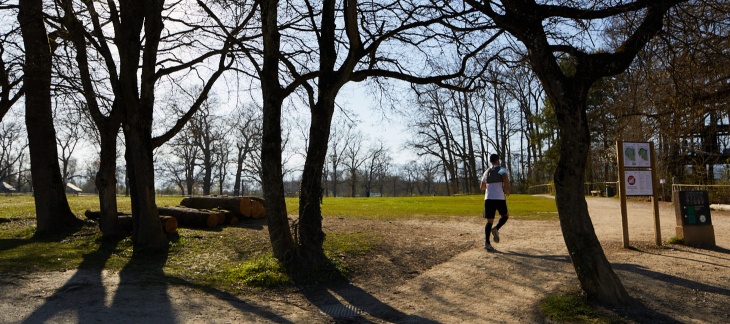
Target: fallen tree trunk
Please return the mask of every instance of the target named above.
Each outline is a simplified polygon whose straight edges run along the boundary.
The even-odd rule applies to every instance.
[[[265,210],[262,199],[257,197],[187,197],[182,200],[180,204],[186,207],[202,209],[214,209],[214,208],[231,211],[236,217],[260,218],[265,217]]]
[[[220,211],[223,213],[224,217],[224,224],[229,225],[233,225],[237,224],[239,220],[238,218],[233,212],[226,210],[221,209]]]
[[[182,207],[158,207],[158,211],[160,215],[171,216],[177,219],[179,226],[186,227],[208,227],[210,228],[215,227],[223,223],[225,219],[223,212]]]
[[[84,213],[85,217],[90,220],[97,220],[100,218],[101,214],[101,212],[100,211],[96,211],[86,210]],[[117,212],[118,217],[119,216],[124,215],[128,215],[121,212]]]
[[[132,215],[118,212],[117,220],[121,228],[127,235],[131,235],[133,228],[133,220]],[[160,215],[160,219],[163,229],[167,233],[176,233],[178,226],[178,221],[173,217]],[[86,218],[92,220],[98,220],[100,216],[100,211],[96,211],[86,210],[84,214],[85,214]]]
[[[160,216],[160,220],[162,225],[163,230],[167,233],[177,233],[178,224],[177,220],[173,217],[169,216]],[[127,233],[131,234],[133,227],[133,220],[132,215],[118,215],[118,221],[121,228]]]

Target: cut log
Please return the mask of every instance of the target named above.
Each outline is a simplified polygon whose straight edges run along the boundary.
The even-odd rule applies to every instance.
[[[236,217],[261,218],[265,216],[265,209],[263,203],[263,199],[256,197],[187,197],[182,200],[180,204],[186,207],[204,209],[214,209],[214,208],[231,211]]]
[[[223,224],[228,225],[234,225],[238,223],[238,217],[234,215],[234,213],[230,211],[221,209],[222,210],[218,210],[223,214],[224,218]]]
[[[161,214],[160,218],[163,228],[166,233],[177,233],[178,223],[177,219],[171,216],[162,216]]]
[[[85,217],[90,220],[98,220],[100,217],[101,212],[100,211],[96,211],[86,210],[84,213]],[[124,215],[128,215],[120,212],[117,212],[118,217],[119,216]]]
[[[173,217],[167,216],[160,216],[160,219],[163,230],[167,233],[176,233],[178,226],[177,220]],[[120,226],[126,233],[131,234],[133,227],[133,219],[132,215],[127,215],[123,214],[118,216],[118,222]]]
[[[117,220],[122,230],[128,235],[130,235],[133,229],[133,220],[132,215],[118,212]],[[160,216],[160,220],[164,231],[167,233],[177,233],[178,224],[177,220],[173,217],[167,216]],[[100,217],[100,211],[96,211],[86,210],[84,214],[88,219],[93,220],[98,220]]]
[[[160,215],[170,216],[175,217],[180,227],[207,227],[211,228],[222,224],[225,218],[222,212],[218,211],[206,210],[182,207],[158,207],[158,211]]]

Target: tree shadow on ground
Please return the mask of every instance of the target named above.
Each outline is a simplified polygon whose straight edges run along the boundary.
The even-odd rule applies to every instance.
[[[364,322],[369,323],[363,316],[368,315],[378,319],[389,322],[430,323],[439,323],[416,315],[407,314],[387,304],[361,288],[356,286],[349,282],[342,282],[328,285],[307,287],[302,290],[302,294],[314,305],[322,312],[334,319],[340,321],[345,320],[359,322],[358,320],[364,320]]]
[[[619,270],[631,272],[652,279],[662,281],[668,284],[679,285],[688,288],[710,293],[721,294],[730,297],[730,289],[722,288],[679,277],[651,270],[639,265],[616,263],[612,265],[615,270]]]
[[[668,254],[652,252],[651,250],[647,250],[634,247],[629,249],[631,249],[638,252],[650,254],[652,255],[689,261],[701,263],[713,266],[726,268],[730,268],[730,266],[722,264],[706,261],[691,258],[683,256],[668,255]],[[683,249],[676,249],[678,251],[693,255],[700,255],[712,258],[723,260],[730,261],[730,259],[707,253],[703,253],[696,250],[698,249],[687,250]],[[725,253],[721,251],[717,252]],[[712,251],[717,251],[716,249]],[[725,249],[719,248],[723,250]]]
[[[100,246],[96,251],[83,255],[83,261],[79,264],[78,271],[60,288],[52,295],[46,298],[45,303],[26,318],[22,323],[40,323],[51,322],[54,317],[62,313],[66,313],[70,311],[76,311],[79,323],[85,323],[98,320],[96,316],[90,316],[90,312],[96,313],[104,310],[105,292],[102,280],[102,270],[104,265],[113,253],[119,242],[118,240],[103,240]],[[81,292],[95,302],[91,307],[74,302],[68,299],[74,299],[73,295]]]
[[[227,303],[241,312],[254,314],[259,318],[268,320],[277,323],[294,323],[280,315],[249,303],[230,293],[208,286],[190,282],[181,278],[168,276],[166,278],[166,282],[173,285],[188,287],[199,290]]]
[[[168,257],[167,251],[134,255],[118,274],[119,278],[118,286],[104,284],[104,266],[117,250],[119,240],[104,240],[96,251],[84,255],[76,273],[61,287],[45,299],[44,303],[25,318],[22,323],[44,323],[70,321],[86,323],[110,321],[115,322],[176,323],[186,320],[178,317],[168,294],[168,287],[174,284],[196,288],[226,302],[239,311],[278,323],[291,323],[284,318],[267,310],[249,304],[235,296],[209,287],[192,284],[181,279],[165,276],[163,269]]]
[[[520,257],[541,259],[547,261],[551,261],[567,263],[571,262],[569,256],[565,255],[534,255],[530,254],[511,251],[506,252],[498,252],[506,255],[510,255]]]
[[[263,230],[265,225],[267,224],[267,219],[265,218],[252,219],[250,218],[243,218],[245,219],[240,219],[238,223],[234,226],[250,229],[259,230]]]
[[[606,309],[618,316],[640,323],[680,323],[680,322],[664,314],[649,308],[638,300],[634,299],[634,303],[630,306],[622,307],[615,307],[608,305],[604,305],[594,300],[589,300],[592,304],[598,307]],[[692,281],[648,270],[636,265],[622,264],[612,264],[613,270],[618,270],[634,272],[654,279],[667,281],[682,280],[686,284]],[[570,264],[571,261],[568,255],[536,255],[510,251],[502,254],[525,258],[529,258]],[[700,283],[691,282],[699,286],[705,286],[705,288],[711,287]]]
[[[34,242],[34,240],[32,239],[17,239],[14,238],[10,239],[0,239],[0,251],[10,250],[21,246],[29,244]]]

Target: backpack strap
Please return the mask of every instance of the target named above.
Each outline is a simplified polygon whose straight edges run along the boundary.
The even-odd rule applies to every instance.
[[[490,183],[503,182],[503,178],[501,174],[499,172],[501,168],[501,166],[494,166],[490,168],[489,168],[487,172],[487,183]]]

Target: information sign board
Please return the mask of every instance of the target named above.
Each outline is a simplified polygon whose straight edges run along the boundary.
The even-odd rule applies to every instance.
[[[652,175],[651,171],[635,170],[626,170],[624,173],[624,185],[626,196],[653,196],[653,186]]]
[[[622,154],[624,162],[624,167],[629,168],[651,168],[651,156],[650,143],[638,142],[640,143],[632,142],[623,142],[623,150]]]

